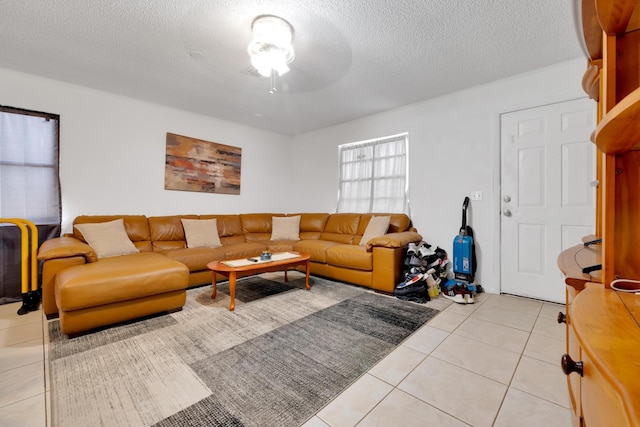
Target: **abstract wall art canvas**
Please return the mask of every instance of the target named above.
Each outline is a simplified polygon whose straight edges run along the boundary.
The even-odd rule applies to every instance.
[[[165,189],[214,193],[231,194],[240,195],[241,171],[241,162],[242,148],[230,146],[174,134],[167,132],[166,139]]]

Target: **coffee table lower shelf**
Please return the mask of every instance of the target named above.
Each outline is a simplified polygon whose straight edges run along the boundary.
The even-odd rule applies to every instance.
[[[214,300],[217,294],[216,273],[228,278],[229,284],[230,301],[229,310],[233,311],[235,307],[235,294],[236,282],[238,278],[269,272],[284,271],[285,282],[288,281],[287,269],[299,266],[304,265],[306,274],[305,281],[306,290],[310,290],[309,279],[309,254],[299,253],[298,257],[275,261],[254,263],[237,267],[230,266],[221,261],[213,261],[207,264],[207,268],[212,270],[212,293],[211,298]]]

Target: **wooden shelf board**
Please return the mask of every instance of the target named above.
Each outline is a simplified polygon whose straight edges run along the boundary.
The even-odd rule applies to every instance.
[[[640,29],[640,7],[636,7],[633,12],[631,16],[628,24],[626,30],[626,32],[634,31]]]
[[[565,283],[574,287],[590,282],[601,282],[601,271],[599,270],[589,273],[582,273],[582,268],[601,264],[601,245],[593,245],[586,247],[582,244],[567,249],[560,254],[557,260],[558,266],[561,272],[566,276]],[[591,238],[596,236],[587,236]]]
[[[597,235],[593,234],[592,235],[588,235],[584,236],[583,237],[581,240],[583,244],[589,242],[599,239],[599,238]],[[595,244],[594,246],[596,246]]]
[[[615,154],[634,149],[640,149],[640,87],[625,97],[606,114],[598,125],[595,131],[595,142],[598,148],[603,152],[609,154]]]
[[[596,0],[595,5],[596,13],[603,30],[609,35],[617,35],[622,34],[626,31],[634,11],[636,0]]]

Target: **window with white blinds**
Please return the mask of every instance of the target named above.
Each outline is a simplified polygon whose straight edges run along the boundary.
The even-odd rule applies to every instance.
[[[340,174],[337,212],[355,212],[364,213],[369,212],[402,213],[410,214],[408,195],[408,133],[347,144],[339,146]]]
[[[37,224],[60,224],[61,219],[60,206],[60,194],[58,160],[59,144],[59,116],[55,115],[0,106],[0,218],[25,218]]]

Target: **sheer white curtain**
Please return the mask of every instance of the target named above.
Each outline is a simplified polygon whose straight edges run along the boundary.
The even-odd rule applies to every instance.
[[[15,217],[28,219],[36,224],[60,224],[60,197],[58,171],[58,117],[42,113],[26,112],[22,113],[18,110],[0,107],[0,217],[9,218]]]
[[[339,192],[337,212],[374,212],[405,213],[410,214],[408,195],[408,133],[388,137],[342,145],[339,147],[340,167]]]

